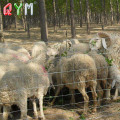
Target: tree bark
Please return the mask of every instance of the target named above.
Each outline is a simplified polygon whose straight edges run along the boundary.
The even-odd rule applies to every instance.
[[[56,0],[56,26],[59,26],[59,29],[61,27],[60,24],[60,13],[59,9],[58,0]]]
[[[118,0],[116,1],[117,11],[117,25],[119,22],[119,1]]]
[[[75,38],[76,36],[75,28],[75,24],[74,11],[74,0],[70,0],[70,6],[71,18],[71,30],[72,38]]]
[[[101,12],[101,20],[102,30],[104,30],[104,10],[102,9]],[[102,8],[105,8],[104,7],[104,3],[103,0],[101,0],[101,4]]]
[[[104,24],[107,24],[106,11],[106,7],[105,0],[103,2],[103,7],[104,5],[103,9],[104,7]]]
[[[82,0],[79,0],[80,8],[80,27],[82,27]]]
[[[57,32],[56,25],[56,2],[57,1],[53,0],[53,5],[54,17],[53,23],[54,25],[54,32]]]
[[[45,0],[39,0],[40,5],[39,3],[40,7],[40,16],[41,30],[41,40],[45,41],[46,43],[48,40],[48,35],[47,22],[46,11],[45,4]]]
[[[113,8],[112,1],[110,0],[110,4],[111,14],[111,27],[113,24]]]
[[[70,25],[69,13],[68,8],[68,0],[66,0],[66,14],[67,24]]]
[[[86,0],[86,8],[87,12],[86,10],[87,14],[86,13],[87,20],[87,33],[90,34],[90,13],[89,2],[90,1]]]
[[[0,5],[0,32],[4,31],[3,30],[3,23],[2,14],[1,7],[1,3]]]

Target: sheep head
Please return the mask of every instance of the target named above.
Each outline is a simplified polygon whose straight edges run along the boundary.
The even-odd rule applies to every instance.
[[[98,50],[103,48],[106,49],[109,47],[110,47],[111,43],[111,39],[109,35],[105,33],[101,32],[96,34],[98,35],[97,36],[91,39],[89,43],[90,49],[93,50]]]
[[[46,42],[41,42],[43,41],[39,42],[35,42],[33,47],[32,50],[32,57],[35,58],[38,56],[42,53],[46,53],[47,47],[45,43]]]

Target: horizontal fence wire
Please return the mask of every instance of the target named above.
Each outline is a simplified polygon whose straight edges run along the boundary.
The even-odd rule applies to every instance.
[[[93,100],[93,96],[92,98],[91,95],[94,91],[90,90],[86,90],[86,94],[89,94],[89,101],[87,101],[81,100],[81,95],[80,91],[79,93],[75,91],[73,94],[69,93],[69,90],[64,91],[62,88],[61,91],[56,97],[55,95],[56,89],[59,87],[73,85],[71,86],[75,89],[78,89],[74,87],[74,85],[78,85],[84,83],[86,84],[93,81],[101,82],[105,80],[107,81],[106,84],[106,88],[98,89],[96,89],[96,93],[110,90],[114,91],[117,89],[115,88],[107,88],[108,83],[109,84],[111,85],[113,83],[108,81],[112,79],[109,77],[102,79],[90,79],[87,81],[78,81],[80,82],[75,81],[75,72],[84,72],[88,70],[92,70],[92,68],[86,69],[75,69],[73,63],[73,68],[67,71],[66,71],[62,69],[62,64],[64,67],[64,65],[61,61],[61,59],[67,58],[71,58],[71,56],[77,53],[73,51],[73,54],[71,55],[63,56],[57,56],[54,58],[58,60],[56,61],[59,62],[61,66],[60,71],[54,71],[50,72],[48,68],[48,71],[46,68],[47,73],[45,73],[47,76],[44,75],[44,77],[55,75],[55,76],[59,74],[61,75],[59,79],[59,83],[54,83],[54,80],[53,82],[50,86],[50,90],[49,88],[46,96],[44,96],[44,100],[45,108],[50,108],[51,110],[55,108],[59,110],[60,109],[68,111],[66,110],[68,110],[74,113],[76,112],[77,114],[78,110],[77,109],[79,108],[81,112],[85,110],[84,105],[84,104],[89,103],[90,103],[88,108],[91,110],[94,109],[94,106],[92,106],[94,102],[105,101],[107,101],[107,98],[104,98],[104,97],[98,100]],[[39,82],[33,87],[25,87],[20,89],[20,88],[13,90],[8,90],[9,86],[8,82],[4,81],[3,84],[5,86],[1,86],[0,89],[1,94],[3,91],[4,97],[10,96],[7,94],[7,90],[11,95],[14,94],[19,94],[21,90],[22,91],[33,91],[35,95],[36,93],[37,95],[37,90],[41,87],[47,87],[47,85],[39,86]],[[104,108],[114,106],[113,104],[115,104],[116,105],[120,103],[114,102],[112,104],[108,103],[104,102],[106,103],[99,105],[101,106],[96,106],[96,107],[98,110],[99,115],[94,117],[89,118],[88,119],[86,114],[86,120],[93,120],[108,117],[113,116],[117,114],[119,114],[119,112],[117,112],[105,115],[102,115],[102,113],[106,112],[104,109]],[[8,78],[4,78],[7,80],[8,79],[12,81],[12,80],[16,81],[16,84],[20,82],[18,81],[21,80],[21,81],[28,76],[33,80],[38,79],[37,77],[41,76],[44,74],[40,72],[36,74],[38,75],[32,73],[28,75],[29,74],[27,74],[23,76],[16,75],[8,76]],[[62,81],[64,73],[65,74],[71,74],[69,73],[73,74],[72,77],[73,80],[74,81],[65,83]],[[0,65],[1,67],[2,65],[4,70],[4,65],[9,68],[10,67],[8,67],[10,63],[16,63],[16,64],[20,61],[16,59],[15,60],[7,61],[0,61]],[[8,103],[2,103],[2,101],[0,101],[0,105],[3,107],[8,104],[13,105],[19,101],[12,100]],[[70,103],[70,96],[73,96],[77,96],[77,100],[79,95],[80,98],[78,103],[78,101],[73,102],[75,103]],[[33,47],[34,43],[32,42],[26,42],[28,43],[23,42],[18,45],[18,43],[9,43],[17,46],[31,44]],[[32,102],[32,99],[36,101],[37,105],[38,103],[38,98],[35,96],[34,97],[27,100],[28,102]],[[16,114],[19,112],[21,112],[21,110],[12,110],[8,113],[11,114]],[[109,69],[112,67],[109,65],[106,67],[101,67],[97,68],[97,71],[103,69]],[[45,113],[46,118],[48,116],[51,116],[62,115],[58,113],[51,113],[48,115],[48,114],[46,115]],[[51,101],[55,98],[56,98],[55,104],[54,105],[50,105]],[[31,107],[32,108],[27,108],[27,111],[32,111],[33,113],[33,108]],[[56,43],[55,41],[51,41],[47,43],[49,44],[52,43]],[[102,53],[103,55],[107,54],[114,54],[112,53],[108,53],[104,52],[106,53]],[[10,72],[10,70],[6,68],[6,73],[9,72]],[[80,105],[83,108],[80,108],[76,106],[80,104]],[[27,84],[29,84],[30,80],[26,80]],[[77,116],[73,116],[74,118],[72,119],[77,119]],[[82,114],[80,114],[79,117],[80,120],[82,115]],[[51,64],[55,65],[53,60]],[[103,112],[100,112],[99,109],[102,109]],[[21,63],[24,64],[28,64],[29,62],[29,61],[26,63]],[[3,52],[3,56],[7,54]],[[60,105],[59,101],[60,99],[61,103]],[[3,115],[3,113],[0,113],[0,115]],[[66,98],[68,99],[69,97],[69,100],[66,100]],[[27,102],[28,106],[30,105]],[[41,65],[41,67],[43,66],[45,65]],[[82,53],[77,52],[80,54]],[[6,47],[5,47],[6,49],[8,48]],[[57,46],[56,49],[58,49]],[[84,54],[87,55],[87,54],[88,53]],[[32,116],[33,118],[35,117],[33,116]],[[67,40],[66,43],[67,45]],[[31,49],[32,51],[32,46]]]

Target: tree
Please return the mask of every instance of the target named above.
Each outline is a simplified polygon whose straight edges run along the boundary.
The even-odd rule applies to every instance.
[[[75,38],[76,37],[75,26],[74,11],[74,0],[70,0],[70,7],[71,19],[71,30],[72,38]]]
[[[0,30],[2,33],[3,29],[3,25],[2,14],[1,7],[1,3],[0,5]]]
[[[79,0],[80,8],[80,27],[82,27],[82,0]]]
[[[90,34],[90,13],[89,2],[90,1],[86,0],[86,4],[87,16],[86,14],[87,20],[87,33]]]
[[[40,5],[39,3],[40,7],[40,16],[41,30],[41,40],[45,41],[46,43],[48,40],[48,35],[47,22],[46,11],[45,4],[45,0],[39,0]]]
[[[110,0],[110,4],[111,14],[111,27],[113,24],[113,9],[112,0]]]
[[[57,32],[56,27],[56,2],[57,1],[53,0],[53,4],[54,14],[54,22],[53,20],[54,24],[53,22],[54,26],[54,32]]]
[[[104,8],[104,2],[105,1],[101,0],[101,3],[102,9],[101,7],[102,10],[101,11],[101,17],[102,15],[101,19],[102,17],[101,23],[102,21],[102,30],[104,30],[104,19],[105,21],[104,16],[104,10],[102,8],[103,8]]]
[[[116,1],[117,13],[117,23],[119,23],[119,1],[117,0]]]
[[[69,13],[68,6],[68,0],[66,0],[66,14],[67,24],[70,25]]]

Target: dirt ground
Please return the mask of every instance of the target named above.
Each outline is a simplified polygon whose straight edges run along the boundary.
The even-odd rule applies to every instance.
[[[90,120],[120,120],[120,101],[116,101],[118,102],[112,102],[108,104],[101,106],[101,107],[96,114],[93,114],[89,113],[86,115],[81,114],[81,108],[79,107],[74,108],[76,109],[70,109],[70,106],[69,109],[62,107],[64,108],[56,107],[50,108],[52,107],[46,107],[44,111],[45,115],[47,119],[48,120],[85,120],[85,119]],[[38,28],[31,28],[30,31],[31,36],[29,39],[27,36],[27,32],[25,32],[23,28],[19,23],[17,29],[14,28],[14,25],[12,25],[10,30],[5,30],[4,33],[5,41],[7,42],[11,42],[17,44],[19,44],[25,47],[30,50],[32,45],[34,45],[30,42],[35,42],[40,40],[40,29]],[[61,41],[63,40],[71,37],[70,30],[70,26],[62,26],[61,28],[57,28],[57,33],[54,33],[52,26],[51,28],[50,26],[48,30],[49,32],[48,38],[49,42]],[[91,34],[89,35],[87,35],[86,31],[86,27],[84,24],[83,28],[80,28],[80,27],[76,25],[76,34],[77,34],[76,38],[82,41],[86,42],[90,41],[88,40],[95,35],[95,33],[102,31],[101,28],[101,26],[99,25],[92,24],[91,30]],[[119,35],[120,31],[120,25],[116,24],[118,25],[108,26],[105,27],[105,31],[110,32],[117,32]],[[14,113],[15,117],[17,115],[18,117],[18,114]],[[66,30],[67,32],[67,38],[66,35]],[[32,112],[29,113],[32,114]],[[17,117],[14,118],[17,119]]]

